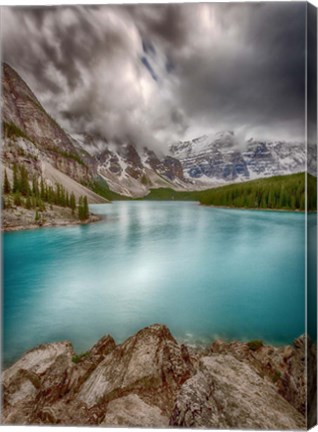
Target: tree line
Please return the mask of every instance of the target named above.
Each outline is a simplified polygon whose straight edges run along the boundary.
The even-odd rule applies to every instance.
[[[25,207],[27,209],[37,209],[35,219],[39,218],[39,211],[45,211],[48,204],[52,210],[54,204],[61,207],[67,207],[71,209],[74,216],[77,212],[78,219],[83,220],[88,219],[89,215],[88,201],[86,196],[81,196],[77,202],[73,192],[69,194],[63,186],[57,183],[53,186],[46,184],[43,178],[33,174],[31,179],[27,170],[24,165],[13,164],[13,179],[12,184],[9,180],[6,169],[4,172],[3,183],[3,207],[8,208],[12,205]]]
[[[275,209],[294,210],[305,210],[305,197],[307,196],[307,209],[310,211],[316,211],[317,207],[317,178],[309,174],[301,173],[258,179],[242,183],[237,183],[201,191],[177,191],[167,188],[152,189],[148,195],[140,199],[153,200],[187,200],[198,201],[202,204],[207,205],[241,208]],[[307,194],[306,193],[305,179],[307,175]]]
[[[269,209],[305,210],[305,173],[286,176],[273,177],[266,179],[261,179],[239,184],[230,185],[207,191],[201,194],[200,201],[202,204],[219,206],[234,207]],[[309,210],[314,210],[315,203],[309,203]]]

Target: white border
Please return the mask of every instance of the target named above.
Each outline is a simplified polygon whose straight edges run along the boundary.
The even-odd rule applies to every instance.
[[[0,7],[5,6],[35,6],[72,5],[76,5],[80,4],[84,5],[101,4],[123,4],[172,3],[168,0],[158,0],[154,1],[148,0],[127,0],[123,1],[113,0],[109,1],[101,0],[93,0],[93,2],[72,0],[62,1],[39,1],[28,1],[0,0]],[[1,430],[23,432],[31,431],[46,432],[54,430],[55,426],[4,426],[0,424]],[[306,318],[305,327],[307,332],[307,212],[305,218],[305,243],[306,247],[305,256],[305,267],[306,271],[305,284],[305,314]],[[58,426],[59,431],[64,432],[68,432],[74,430],[89,432],[98,427],[82,427]],[[129,431],[143,432],[152,430],[147,428],[120,428],[120,430],[128,432]],[[174,0],[173,3],[194,3],[198,2],[194,0]],[[305,112],[305,121],[307,118],[307,76],[306,78],[306,92],[305,97],[306,101]],[[118,428],[101,428],[104,430],[112,432],[118,432]],[[0,9],[0,43],[1,41],[2,15]],[[312,0],[309,2],[318,8],[318,0]],[[306,120],[305,140],[307,143],[307,122]],[[2,258],[2,245],[0,240],[0,258]],[[259,2],[256,0],[245,0],[246,2],[251,3]],[[314,432],[318,432],[318,426],[314,427],[316,428],[310,429]],[[286,2],[288,1],[299,2],[299,0],[279,0]],[[233,2],[242,3],[242,0],[230,0]],[[306,195],[305,200],[307,200],[307,181],[305,187]],[[227,0],[219,0],[216,2],[227,3]],[[222,432],[226,432],[229,430],[220,429],[216,430]],[[278,0],[266,0],[266,1],[273,2]],[[0,263],[1,269],[1,279],[2,277],[2,267]],[[307,57],[307,48],[306,50],[306,59]],[[307,61],[306,63],[306,71],[307,69]],[[170,429],[162,429],[166,431]],[[0,52],[0,59],[1,57],[1,50]],[[318,116],[317,118],[317,125],[318,123]],[[184,429],[185,431],[190,429]]]

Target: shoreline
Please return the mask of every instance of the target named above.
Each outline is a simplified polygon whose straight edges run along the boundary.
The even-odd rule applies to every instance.
[[[303,214],[310,213],[316,213],[316,211],[308,211],[296,209],[294,210],[284,209],[260,208],[250,207],[252,208],[246,207],[238,207],[224,206],[220,206],[205,204],[198,202],[198,205],[204,207],[220,209],[238,210],[255,211],[279,212],[290,213],[305,213]]]
[[[22,225],[10,226],[4,227],[2,224],[1,229],[1,233],[10,232],[27,231],[31,230],[35,230],[43,228],[65,227],[75,225],[87,225],[93,223],[99,222],[105,219],[105,217],[91,213],[89,219],[84,221],[77,220],[73,220],[69,221],[66,220],[54,222],[46,222],[41,225],[37,224]]]
[[[200,339],[192,341],[186,338],[173,336],[178,345],[185,347],[194,354],[201,355],[209,351],[213,345],[217,345],[221,344],[225,346],[237,345],[246,346],[251,342],[258,341],[262,342],[261,348],[270,347],[276,349],[282,349],[292,345],[299,339],[306,337],[306,333],[302,333],[295,337],[289,341],[277,343],[279,342],[268,341],[259,337],[246,339],[245,337],[241,339],[237,338],[214,337],[204,342]],[[13,360],[4,360],[4,356],[2,356],[2,372],[9,368],[29,353],[43,346],[59,343],[67,342],[72,346],[74,353],[79,354],[82,350],[77,350],[75,347],[75,342],[67,338],[45,342],[41,342],[26,349]],[[124,344],[129,339],[133,337],[135,333],[133,333],[121,340],[113,339],[117,346]],[[97,338],[93,344],[85,348],[85,352],[90,351],[99,341]],[[313,343],[314,343],[309,334],[307,334],[307,338]],[[108,332],[107,335],[113,337]]]

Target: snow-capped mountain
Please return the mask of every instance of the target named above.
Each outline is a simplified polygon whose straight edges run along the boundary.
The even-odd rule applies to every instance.
[[[232,131],[218,133],[214,135],[207,135],[185,142],[180,142],[171,146],[168,154],[160,156],[153,150],[146,148],[140,150],[130,142],[117,144],[109,143],[104,140],[85,136],[76,136],[77,145],[89,152],[94,159],[98,174],[106,180],[111,190],[120,194],[131,196],[144,196],[151,188],[164,187],[171,187],[178,190],[197,190],[221,185],[277,175],[282,175],[305,171],[306,152],[304,143],[298,142],[270,141],[249,139],[241,142]]]
[[[179,142],[171,146],[168,152],[161,154],[157,150],[141,147],[128,139],[124,142],[109,142],[102,136],[92,136],[85,133],[70,135],[49,116],[29,87],[9,65],[4,64],[2,78],[2,111],[4,136],[2,160],[10,167],[14,162],[28,160],[28,164],[50,182],[60,172],[59,181],[68,176],[67,185],[75,181],[77,190],[85,185],[91,185],[99,177],[104,178],[111,190],[125,196],[141,197],[147,194],[151,188],[167,187],[179,190],[198,190],[257,178],[288,174],[305,171],[306,149],[305,143],[249,139],[241,140],[234,132],[228,131],[199,137],[190,141]],[[316,175],[317,148],[309,145],[308,158],[308,171]]]
[[[82,135],[73,135],[73,141],[78,149],[83,149],[90,154],[94,161],[94,168],[98,175],[106,180],[111,190],[117,193],[128,196],[137,197],[146,195],[151,188],[166,187],[172,187],[179,190],[187,190],[191,189],[191,182],[184,178],[182,165],[179,160],[169,155],[159,158],[155,152],[147,148],[139,150],[130,142],[118,143],[110,143],[100,137],[94,137],[84,134]]]
[[[288,174],[305,171],[306,151],[304,143],[298,142],[273,141],[257,140],[252,139],[242,142],[239,141],[233,132],[222,132],[208,136],[206,135],[187,142],[181,142],[170,147],[170,152],[172,156],[179,160],[183,168],[185,179],[193,179],[196,186],[211,186],[248,180],[257,178]]]

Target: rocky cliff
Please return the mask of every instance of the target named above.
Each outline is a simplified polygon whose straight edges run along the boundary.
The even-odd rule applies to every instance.
[[[217,341],[205,349],[197,350],[178,344],[166,326],[156,324],[143,329],[120,345],[116,344],[111,336],[105,336],[86,353],[76,355],[70,342],[60,342],[42,345],[28,352],[2,374],[3,394],[3,405],[2,422],[6,424],[51,424],[162,427],[173,426],[199,428],[298,429],[305,428],[305,337],[300,337],[291,346],[275,347],[237,342],[229,343]],[[310,364],[315,367],[314,349],[311,351]]]
[[[84,186],[90,183],[94,176],[93,163],[87,152],[75,147],[70,137],[45,110],[32,91],[20,76],[7,64],[2,64],[2,152],[1,157],[3,165],[10,170],[15,162],[25,166],[31,176],[35,174],[42,177],[46,182],[53,185],[57,183],[62,184],[69,193],[73,192],[77,198],[85,194],[91,203],[106,202],[102,198],[95,194]]]

